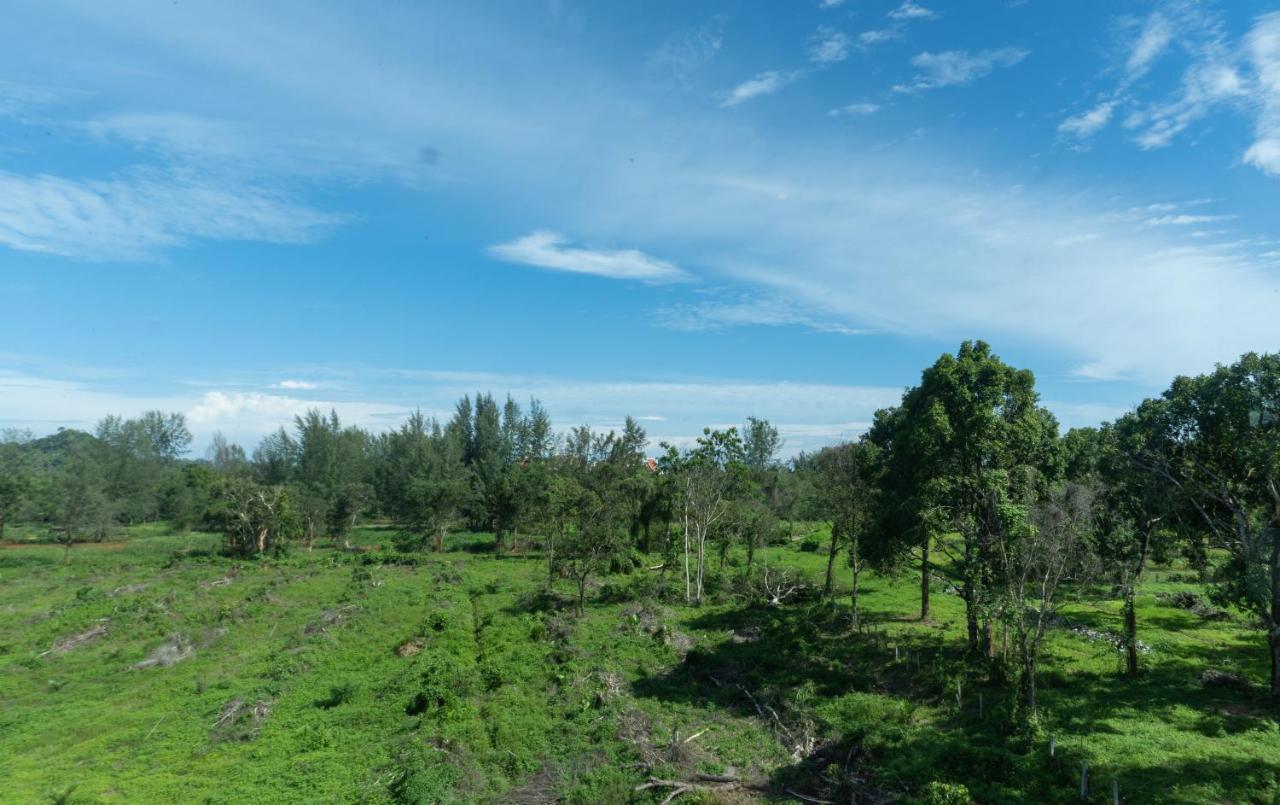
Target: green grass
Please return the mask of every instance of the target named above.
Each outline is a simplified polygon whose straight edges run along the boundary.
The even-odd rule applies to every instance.
[[[752,606],[733,586],[743,558],[734,552],[703,607],[684,606],[671,575],[664,591],[651,570],[601,579],[582,618],[573,617],[569,584],[550,597],[543,592],[545,566],[537,555],[494,557],[486,535],[455,535],[444,554],[395,555],[386,529],[360,529],[352,541],[375,549],[362,555],[322,547],[275,560],[237,561],[216,555],[217,538],[148,524],[104,545],[77,545],[65,564],[62,549],[17,531],[22,544],[0,548],[0,801],[47,802],[64,793],[82,802],[540,802],[658,802],[669,790],[632,791],[650,775],[682,779],[726,772],[753,782],[724,801],[787,800],[786,789],[820,795],[852,775],[862,789],[910,802],[931,782],[962,783],[982,802],[1077,802],[1079,763],[1089,761],[1097,802],[1109,801],[1111,779],[1118,779],[1126,802],[1274,802],[1280,793],[1280,727],[1259,695],[1201,685],[1204,668],[1232,671],[1261,684],[1268,668],[1262,637],[1240,616],[1212,622],[1171,604],[1166,594],[1199,588],[1168,567],[1151,572],[1138,600],[1145,675],[1124,680],[1117,650],[1064,627],[1051,631],[1042,666],[1043,732],[1027,741],[1001,730],[1006,693],[969,671],[961,654],[963,611],[959,600],[935,587],[931,622],[919,622],[916,579],[865,576],[862,604],[872,634],[849,633],[844,566],[836,605],[807,600],[775,608]],[[1087,597],[1065,607],[1068,623],[1111,633],[1120,630],[1119,603]],[[761,558],[819,582],[826,555],[799,550],[799,543],[764,550]],[[51,650],[60,641],[98,628],[106,632],[65,651]],[[177,663],[135,668],[166,646]]]

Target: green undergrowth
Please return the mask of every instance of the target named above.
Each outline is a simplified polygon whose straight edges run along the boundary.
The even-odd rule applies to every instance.
[[[5,802],[660,802],[671,788],[635,789],[652,778],[705,782],[680,798],[687,802],[794,801],[794,794],[843,802],[856,790],[876,802],[1078,802],[1080,765],[1089,763],[1093,802],[1107,802],[1115,779],[1126,802],[1273,802],[1280,793],[1280,729],[1260,690],[1268,669],[1262,636],[1240,613],[1213,610],[1194,576],[1177,567],[1152,570],[1138,595],[1144,674],[1135,680],[1121,677],[1121,657],[1108,639],[1121,625],[1119,607],[1106,590],[1079,591],[1048,638],[1040,676],[1041,720],[1030,730],[1010,727],[1008,687],[994,684],[962,655],[963,608],[940,580],[934,585],[932,618],[919,621],[917,579],[864,576],[861,630],[850,628],[847,568],[840,566],[835,603],[802,590],[782,607],[763,606],[742,584],[744,557],[735,551],[712,575],[703,607],[685,605],[679,567],[614,575],[593,584],[585,614],[574,616],[569,582],[547,591],[545,564],[536,553],[494,556],[488,535],[455,535],[444,554],[398,554],[386,529],[359,529],[352,539],[363,553],[323,545],[276,559],[224,559],[213,535],[175,534],[155,523],[100,544],[77,545],[65,563],[62,547],[29,541],[0,548],[0,774]],[[800,534],[793,543],[761,551],[757,560],[819,585],[827,558]],[[1205,671],[1221,672],[1233,684],[1205,684]],[[706,782],[708,777],[739,780],[733,787]]]

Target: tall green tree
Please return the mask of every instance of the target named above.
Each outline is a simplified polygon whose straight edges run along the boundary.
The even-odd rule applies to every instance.
[[[4,538],[6,526],[18,512],[20,508],[30,493],[30,481],[26,475],[11,471],[0,469],[0,541]]]
[[[853,624],[856,628],[859,621],[859,597],[860,579],[866,556],[864,536],[874,515],[878,494],[876,475],[878,464],[877,448],[869,442],[863,441],[824,448],[813,458],[816,468],[815,481],[824,516],[832,524],[824,588],[824,596],[832,595],[834,570],[838,551],[846,549],[853,582],[851,598]]]
[[[1137,456],[1144,466],[1177,489],[1180,500],[1194,509],[1216,545],[1225,551],[1228,560],[1216,569],[1216,594],[1223,600],[1232,602],[1257,617],[1265,632],[1271,661],[1270,692],[1273,699],[1280,702],[1280,354],[1246,354],[1238,361],[1200,376],[1176,378],[1159,402],[1145,403],[1140,412],[1162,422],[1162,440],[1149,442]]]
[[[969,647],[989,655],[992,650],[992,620],[998,600],[993,565],[999,529],[999,508],[1008,498],[1012,476],[1022,466],[1057,470],[1057,422],[1050,413],[1039,406],[1032,372],[1013,368],[999,359],[985,342],[964,342],[955,355],[945,354],[923,373],[920,384],[907,391],[899,408],[878,413],[870,438],[886,457],[881,481],[887,506],[882,508],[881,538],[921,552],[921,618],[928,615],[927,591],[930,573],[929,548],[934,543],[953,554],[951,566],[957,571],[965,605]],[[952,531],[960,534],[959,552],[954,552],[944,536]]]
[[[377,475],[378,498],[402,534],[401,544],[418,550],[430,539],[436,551],[443,551],[445,533],[460,519],[470,491],[470,474],[463,462],[462,433],[456,430],[444,430],[435,419],[428,419],[418,410],[399,429],[385,436],[382,458]]]

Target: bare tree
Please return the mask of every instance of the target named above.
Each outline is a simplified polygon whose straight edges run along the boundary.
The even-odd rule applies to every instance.
[[[1035,675],[1045,633],[1054,618],[1062,585],[1080,565],[1080,559],[1093,523],[1095,490],[1087,485],[1067,483],[1051,490],[1040,500],[1036,501],[1034,487],[1038,480],[1033,471],[1027,471],[1021,481],[1023,489],[1020,503],[1005,503],[999,507],[1001,538],[995,541],[1006,600],[1004,616],[1014,635],[1020,694],[1027,718],[1035,718],[1037,707]]]
[[[735,428],[727,431],[713,431],[706,428],[694,448],[682,454],[674,447],[666,444],[667,454],[663,460],[664,468],[674,474],[677,480],[678,511],[683,525],[686,598],[687,603],[701,603],[704,589],[705,564],[705,548],[709,533],[729,513],[732,493],[738,483],[741,472],[742,445]]]

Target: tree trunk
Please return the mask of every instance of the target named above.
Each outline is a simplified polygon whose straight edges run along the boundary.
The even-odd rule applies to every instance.
[[[851,625],[854,630],[858,630],[860,623],[859,601],[858,601],[860,582],[860,561],[855,555],[852,559],[851,565],[852,575],[851,604]],[[850,550],[856,551],[856,546]]]
[[[1124,608],[1124,621],[1127,661],[1127,675],[1135,678],[1139,673],[1139,665],[1135,602],[1135,588],[1136,579],[1128,578],[1124,586],[1123,604]]]
[[[684,516],[684,544],[683,548],[684,558],[684,571],[686,586],[686,604],[691,603],[692,596],[691,591],[690,568],[690,545],[689,522],[687,511]]]
[[[921,580],[920,603],[920,618],[923,622],[929,619],[930,611],[930,564],[929,541],[927,537],[921,548]]]
[[[1270,683],[1270,694],[1273,702],[1280,702],[1280,632],[1273,630],[1268,639],[1271,664]]]
[[[500,525],[495,525],[494,531],[495,535],[495,553],[500,554],[505,550],[506,535],[504,526],[499,524]]]
[[[975,597],[972,580],[966,577],[963,583],[962,594],[964,599],[968,646],[970,651],[975,651],[978,646],[979,629]]]
[[[838,536],[837,531],[833,524],[830,543],[823,595],[824,598],[829,598],[832,594],[834,566],[838,551]]]
[[[1037,711],[1036,664],[1036,659],[1027,657],[1024,661],[1022,684],[1027,715],[1030,718],[1035,718]]]
[[[442,526],[436,530],[434,545],[434,549],[436,553],[441,553],[444,549],[445,528]]]
[[[579,616],[584,614],[586,576],[584,575],[578,577],[578,589],[577,612]]]
[[[651,518],[645,518],[643,521],[643,544],[642,549],[645,554],[649,553],[651,549],[650,532],[650,522]]]
[[[696,562],[695,603],[699,605],[702,603],[703,591],[703,584],[705,565],[705,551],[706,533],[705,528],[699,528],[697,535],[696,544],[697,549]]]
[[[753,566],[754,558],[754,553],[756,542],[756,533],[753,531],[749,533],[747,544],[747,557],[746,568],[748,575]],[[0,536],[2,536],[2,524],[0,524]]]

